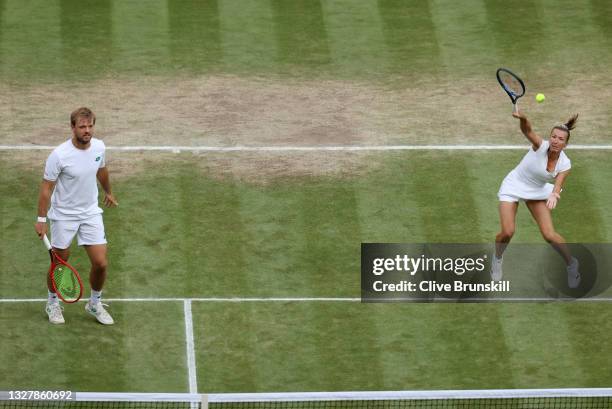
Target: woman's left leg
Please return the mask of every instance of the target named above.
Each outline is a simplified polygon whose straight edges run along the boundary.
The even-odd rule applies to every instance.
[[[556,251],[562,256],[568,266],[572,261],[571,254],[564,238],[560,234],[555,231],[552,219],[551,210],[546,207],[546,201],[542,200],[535,201],[526,201],[527,206],[538,225],[544,239],[551,244]]]

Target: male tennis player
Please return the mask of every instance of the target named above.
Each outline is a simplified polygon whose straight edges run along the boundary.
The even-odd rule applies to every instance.
[[[577,259],[572,257],[563,237],[556,232],[553,225],[551,210],[555,208],[560,197],[563,184],[570,171],[571,163],[563,150],[568,144],[570,137],[570,132],[575,126],[578,115],[574,115],[564,124],[555,125],[552,129],[548,140],[544,140],[534,132],[530,123],[524,114],[518,111],[513,113],[513,117],[520,119],[520,129],[532,145],[530,149],[516,168],[511,171],[505,178],[498,192],[501,227],[501,232],[496,235],[496,250],[492,261],[491,278],[495,281],[500,281],[502,277],[502,262],[503,252],[513,236],[515,229],[515,220],[519,201],[524,201],[538,225],[544,239],[550,243],[565,260],[567,267],[567,279],[569,288],[576,288],[580,282],[579,264]]]
[[[105,309],[101,301],[102,291],[106,276],[107,264],[107,249],[102,214],[103,210],[98,206],[98,190],[96,178],[105,192],[104,203],[108,208],[118,204],[111,191],[109,175],[105,162],[105,146],[102,141],[93,137],[96,117],[90,109],[83,107],[72,112],[70,118],[72,138],[55,148],[47,159],[42,183],[40,187],[38,206],[38,217],[35,228],[40,239],[47,231],[47,217],[51,223],[51,245],[60,257],[67,261],[70,254],[70,245],[76,235],[79,245],[84,247],[91,262],[90,280],[91,290],[91,297],[84,309],[102,324],[109,325],[114,323],[113,319]],[[46,310],[50,322],[54,324],[64,324],[64,319],[57,295],[53,292],[52,281],[47,277],[48,299]]]

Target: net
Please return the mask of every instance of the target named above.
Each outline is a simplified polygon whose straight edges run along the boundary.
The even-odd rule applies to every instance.
[[[225,394],[208,396],[208,407],[216,409],[246,409],[250,408],[259,409],[361,409],[408,409],[431,408],[454,409],[491,408],[495,409],[518,408],[522,409],[557,408],[612,408],[612,389],[579,389],[535,390],[489,390],[425,391],[373,392],[302,393],[290,394]]]
[[[204,409],[202,395],[194,394],[175,394],[121,393],[91,393],[40,391],[12,391],[10,392],[0,392],[0,408],[4,409],[41,408],[74,409],[195,409]]]
[[[554,389],[443,391],[358,392],[272,393],[238,394],[212,394],[206,395],[184,394],[133,394],[111,393],[74,393],[71,400],[10,400],[7,393],[0,393],[0,408],[78,408],[97,409],[132,408],[171,409],[178,408],[201,409],[344,409],[407,409],[429,408],[458,409],[486,408],[499,409],[551,409],[612,408],[612,388],[594,388],[589,389]]]

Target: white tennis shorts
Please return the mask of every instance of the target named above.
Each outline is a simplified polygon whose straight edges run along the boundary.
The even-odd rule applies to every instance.
[[[88,245],[107,244],[105,234],[103,221],[101,213],[87,219],[81,220],[50,220],[51,230],[51,245],[56,248],[61,249],[69,248],[75,236],[77,236],[77,241],[79,246]]]

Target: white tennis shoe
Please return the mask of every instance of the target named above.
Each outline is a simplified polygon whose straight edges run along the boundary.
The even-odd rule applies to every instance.
[[[104,306],[108,307],[107,304],[98,303],[94,304],[87,302],[85,306],[85,310],[96,318],[99,323],[106,325],[110,325],[114,324],[114,320],[106,310]]]
[[[581,275],[579,271],[579,264],[578,260],[573,256],[570,263],[567,267],[567,272],[568,288],[576,288],[579,286],[581,279]]]
[[[59,303],[47,303],[45,309],[49,319],[49,322],[53,324],[64,324],[65,322],[62,311],[63,309]]]
[[[502,269],[503,255],[501,258],[497,258],[497,257],[494,253],[492,256],[491,267],[491,271],[490,273],[492,281],[498,282],[502,280],[503,273]]]

